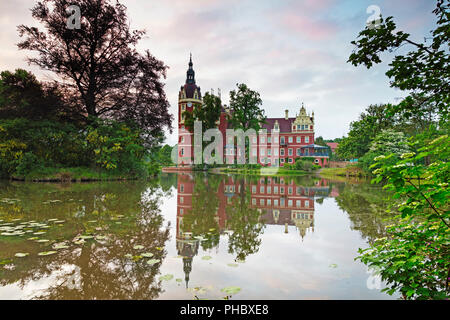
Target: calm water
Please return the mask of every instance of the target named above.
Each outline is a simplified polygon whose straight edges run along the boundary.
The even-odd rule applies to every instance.
[[[0,182],[0,299],[221,299],[229,295],[234,299],[394,299],[375,288],[377,281],[359,261],[354,261],[359,247],[367,247],[369,242],[384,235],[386,195],[378,188],[366,183],[341,183],[315,177],[287,177],[283,178],[177,174],[165,174],[157,182],[76,183],[68,185]]]

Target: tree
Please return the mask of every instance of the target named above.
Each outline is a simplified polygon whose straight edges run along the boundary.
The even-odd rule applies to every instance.
[[[56,84],[40,83],[32,73],[22,69],[16,69],[14,73],[7,71],[0,72],[0,117],[3,119],[19,118],[24,118],[36,120],[49,119],[56,119],[65,118],[67,109],[63,101],[62,93],[61,95]]]
[[[450,37],[449,27],[450,17],[450,5],[448,0],[437,0],[437,6],[433,12],[437,18],[437,27],[431,32],[432,40],[428,43],[418,43],[411,40],[409,34],[402,31],[394,32],[397,28],[392,16],[382,20],[378,28],[367,28],[359,33],[357,40],[351,42],[355,48],[348,61],[357,66],[362,64],[369,68],[381,62],[380,54],[386,51],[393,51],[405,45],[412,45],[414,49],[403,55],[397,55],[390,64],[390,68],[386,74],[391,80],[391,87],[397,88],[401,90],[407,90],[410,95],[397,105],[390,106],[390,115],[401,114],[406,118],[428,115],[430,111],[444,124],[448,119],[448,109],[450,102],[450,55],[448,48]]]
[[[450,141],[448,135],[442,135],[432,141],[420,141],[421,137],[415,137],[411,143],[411,148],[418,142],[425,145],[416,152],[403,153],[398,161],[392,161],[393,154],[380,156],[376,158],[377,163],[373,165],[375,175],[374,183],[387,182],[384,188],[388,190],[394,199],[405,200],[398,206],[392,206],[400,212],[395,223],[387,228],[387,236],[379,239],[367,249],[359,250],[360,254],[359,259],[366,264],[378,267],[383,280],[387,282],[390,288],[382,289],[390,294],[399,291],[405,299],[448,299],[450,291],[449,281],[450,265],[449,255],[450,219],[448,200],[450,196],[448,185],[450,173],[450,167],[447,161],[450,155]],[[423,161],[425,157],[431,157],[432,165],[426,165]]]
[[[202,108],[195,108],[193,112],[186,111],[182,114],[185,116],[185,125],[188,130],[192,132],[194,131],[194,121],[202,121],[202,128],[203,132],[209,129],[218,127],[216,123],[220,118],[222,104],[221,103],[221,99],[213,94],[206,92],[203,98]]]
[[[262,101],[259,93],[250,89],[244,84],[237,84],[238,89],[237,91],[233,90],[230,93],[230,103],[231,115],[228,120],[234,130],[241,129],[245,131],[252,129],[258,133],[266,119],[264,110],[260,108]],[[248,163],[249,155],[249,141],[245,140],[245,163]]]
[[[386,117],[386,110],[389,106],[382,104],[378,105],[370,105],[364,112],[360,114],[359,120],[355,121],[350,124],[350,130],[347,137],[344,137],[338,146],[337,153],[340,157],[346,159],[359,158],[365,155],[369,150],[371,141],[375,138],[376,135],[384,129],[392,128],[395,123],[394,119]]]
[[[137,123],[141,129],[145,130],[144,134],[148,142],[153,142],[152,137],[159,135],[165,126],[171,129],[172,116],[168,112],[169,106],[160,77],[165,78],[167,66],[149,53],[148,49],[144,54],[140,54],[135,47],[146,31],[141,30],[130,30],[126,7],[118,2],[112,4],[110,0],[79,0],[76,4],[80,9],[82,16],[79,29],[67,29],[67,22],[69,15],[65,10],[74,3],[67,0],[41,0],[32,9],[32,16],[46,27],[46,33],[37,28],[21,25],[18,28],[20,36],[27,38],[18,44],[19,49],[25,49],[37,52],[38,57],[28,58],[29,62],[59,75],[72,96],[82,105],[82,114],[89,117],[101,117]]]
[[[237,91],[233,90],[230,93],[230,106],[232,113],[229,121],[234,129],[241,129],[245,131],[249,129],[253,129],[257,132],[261,129],[261,125],[265,122],[264,110],[260,108],[262,101],[258,92],[251,90],[244,84],[237,84],[238,89]]]
[[[396,161],[400,158],[401,154],[411,151],[407,143],[407,140],[405,136],[402,132],[397,132],[391,129],[386,129],[377,135],[371,143],[369,151],[361,158],[359,162],[363,169],[368,172],[370,171],[369,167],[373,164],[374,160],[377,156],[384,155],[393,154],[392,161]]]

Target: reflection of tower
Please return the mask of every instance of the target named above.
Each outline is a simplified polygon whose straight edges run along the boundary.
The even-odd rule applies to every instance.
[[[183,257],[183,270],[185,274],[185,278],[186,288],[188,288],[189,278],[190,273],[192,269],[192,265],[193,257],[198,254],[199,244],[200,240],[193,239],[191,238],[192,234],[187,232],[185,233],[181,232],[183,236],[177,237],[176,242],[178,254]]]
[[[193,239],[191,233],[183,231],[183,216],[191,212],[192,210],[192,199],[194,187],[194,182],[191,174],[179,174],[178,178],[177,209],[177,219],[176,238],[177,254],[183,257],[183,268],[185,275],[186,287],[188,287],[189,277],[192,267],[192,261],[194,256],[197,255],[199,247],[199,240]]]
[[[293,210],[292,213],[292,219],[294,223],[299,231],[302,241],[306,233],[311,227],[313,232],[314,230],[314,217],[313,212],[309,211],[299,210]]]

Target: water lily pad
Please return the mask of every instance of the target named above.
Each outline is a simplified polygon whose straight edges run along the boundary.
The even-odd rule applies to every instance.
[[[55,221],[58,221],[58,219],[54,218],[50,219],[46,220],[49,222]]]
[[[125,254],[124,258],[125,257],[129,259],[132,259],[133,257],[133,255],[131,254]]]
[[[94,237],[96,238],[94,239],[99,240],[104,240],[108,237],[104,236],[98,235]]]
[[[175,279],[176,282],[180,282],[184,281],[180,278]]]
[[[203,255],[202,260],[210,260],[213,258],[210,256],[204,256]]]
[[[151,259],[147,261],[147,264],[152,265],[156,264],[156,263],[160,262],[160,259]]]
[[[45,243],[51,241],[47,239],[40,239],[35,242],[41,243]]]
[[[161,247],[156,247],[156,250],[162,251],[164,249]]]
[[[147,258],[151,258],[153,255],[153,253],[147,252],[146,253],[142,253],[141,256]]]
[[[133,249],[138,250],[144,249],[144,246],[140,245],[135,245],[133,248]]]
[[[121,222],[114,222],[119,225],[123,223]]]
[[[61,224],[65,222],[65,220],[58,220],[53,222],[56,224]]]
[[[232,267],[238,267],[238,264],[232,263],[228,263],[227,266]]]
[[[64,249],[69,248],[69,246],[63,243],[59,243],[61,244],[57,244],[52,247],[55,249]]]
[[[39,232],[35,232],[32,234],[37,235],[41,235],[47,233],[45,231],[41,231]]]
[[[42,252],[38,253],[38,256],[44,256],[51,255],[57,253],[56,251],[45,251],[47,252]]]
[[[16,252],[15,257],[19,257],[20,258],[25,257],[29,255],[29,253],[19,253],[21,252],[17,253]]]
[[[95,238],[93,236],[89,235],[83,235],[79,237],[79,238],[84,240],[89,239]]]
[[[329,267],[332,268],[337,268],[337,264],[330,264]]]
[[[163,276],[161,276],[160,275],[159,280],[168,281],[172,279],[173,279],[174,276],[171,274],[167,274]]]
[[[228,286],[230,287],[226,287],[222,289],[221,290],[221,291],[227,293],[229,295],[235,294],[241,291],[241,288],[236,286]]]
[[[73,243],[80,245],[85,243],[86,242],[82,239],[78,240],[73,241]]]
[[[37,240],[40,238],[36,237],[32,237],[30,238],[26,239],[28,240]]]

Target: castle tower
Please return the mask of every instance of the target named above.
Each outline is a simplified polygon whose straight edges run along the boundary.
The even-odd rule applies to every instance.
[[[185,112],[193,112],[195,108],[201,107],[202,103],[201,89],[196,85],[195,76],[195,72],[193,68],[192,57],[191,53],[187,71],[185,84],[180,87],[178,105],[178,166],[192,166],[194,162],[193,155],[194,157],[193,131],[186,127],[185,122]]]

